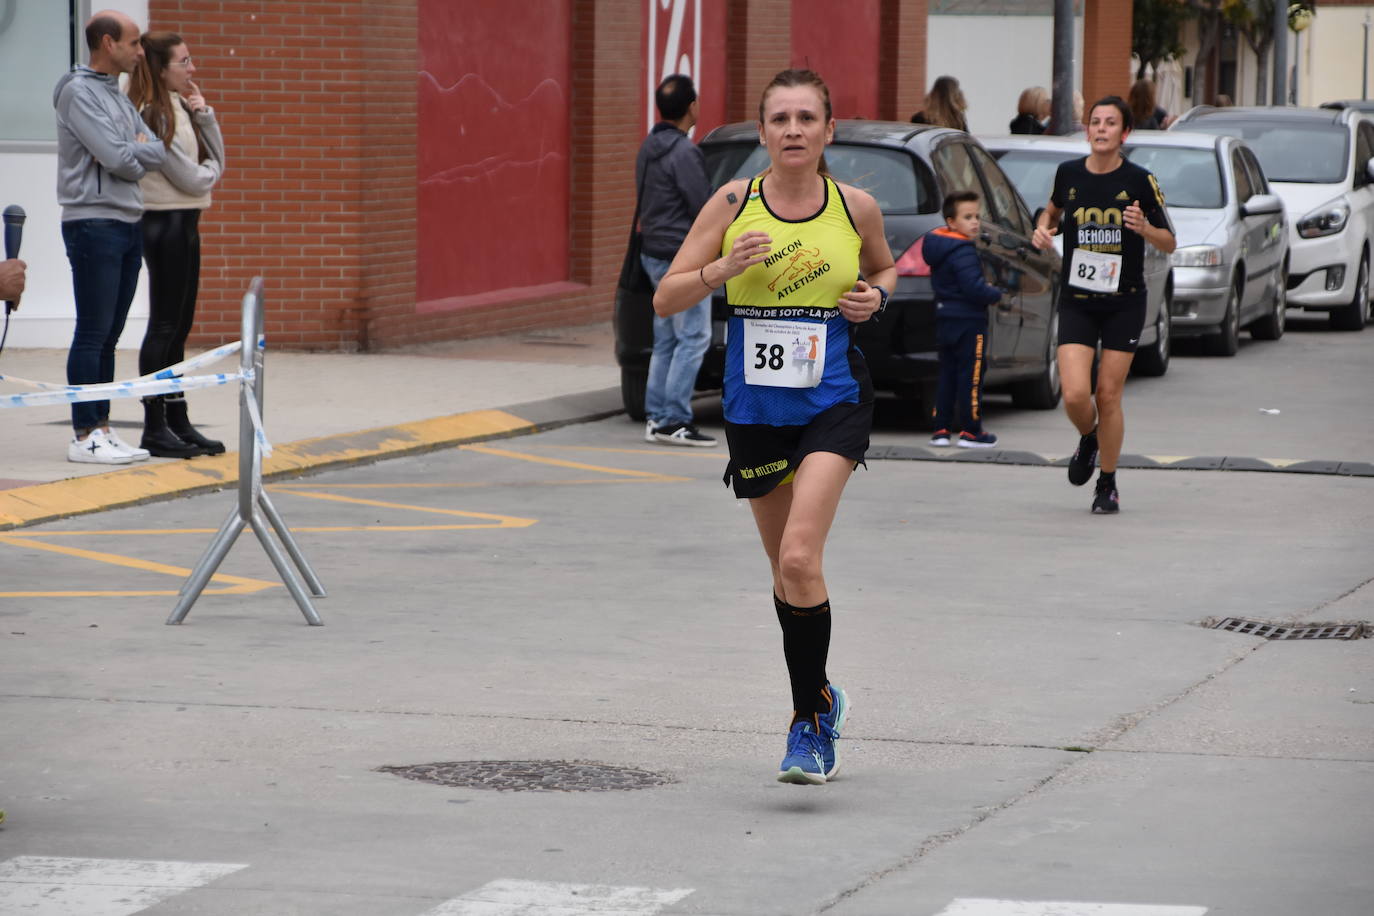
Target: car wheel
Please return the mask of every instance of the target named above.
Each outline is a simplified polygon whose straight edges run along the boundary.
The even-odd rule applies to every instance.
[[[1239,350],[1239,294],[1237,281],[1232,284],[1229,290],[1225,313],[1217,332],[1204,338],[1207,354],[1221,356],[1234,356]]]
[[[1286,262],[1279,275],[1272,311],[1252,324],[1250,330],[1252,338],[1260,340],[1277,340],[1283,336],[1286,324],[1286,293],[1288,277],[1288,266]]]
[[[621,367],[621,383],[622,401],[626,412],[632,421],[639,422],[644,422],[646,418],[645,403],[647,387],[648,369]]]
[[[1057,344],[1059,315],[1056,309],[1052,314],[1048,326],[1045,349],[1045,365],[1039,375],[1032,379],[1016,383],[1011,388],[1012,400],[1015,407],[1029,409],[1052,409],[1058,405],[1063,391],[1057,363]]]
[[[1369,308],[1369,257],[1367,251],[1361,258],[1354,295],[1351,302],[1347,305],[1330,313],[1330,324],[1333,329],[1357,331],[1364,327]]]
[[[1146,377],[1161,377],[1167,372],[1171,353],[1171,329],[1169,296],[1161,307],[1157,323],[1157,340],[1149,349],[1137,350],[1132,363],[1132,370],[1135,374]]]

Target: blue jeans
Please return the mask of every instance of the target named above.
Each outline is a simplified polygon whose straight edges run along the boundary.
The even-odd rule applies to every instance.
[[[703,300],[686,310],[666,318],[654,317],[654,342],[647,381],[645,411],[647,417],[658,427],[692,422],[691,400],[697,375],[711,340],[710,294]],[[641,253],[641,262],[655,289],[667,271],[671,262]]]
[[[115,374],[115,347],[123,330],[136,288],[141,264],[142,240],[139,224],[110,219],[89,219],[62,222],[62,233],[72,273],[76,316],[75,330],[67,365],[67,384],[77,385],[112,382]],[[72,422],[76,431],[88,430],[107,423],[109,415],[109,401],[72,403]]]

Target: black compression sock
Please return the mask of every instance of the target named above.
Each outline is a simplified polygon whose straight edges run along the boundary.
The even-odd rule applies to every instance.
[[[829,704],[823,690],[828,682],[825,670],[830,640],[831,626],[830,604],[827,600],[813,607],[795,607],[781,600],[774,594],[774,604],[783,634],[784,652],[790,680],[794,709],[794,721],[814,718],[818,712],[829,712]]]

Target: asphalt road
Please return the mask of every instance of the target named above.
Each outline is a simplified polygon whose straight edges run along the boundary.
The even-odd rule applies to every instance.
[[[1090,488],[1070,488],[1061,468],[876,460],[851,481],[825,557],[836,622],[829,674],[854,700],[838,780],[814,789],[775,783],[790,706],[765,565],[747,509],[722,488],[723,452],[650,446],[623,417],[276,484],[268,490],[331,594],[316,603],[326,626],[308,628],[255,541],[246,534],[183,626],[164,626],[179,584],[234,500],[225,492],[0,533],[0,808],[0,912],[8,914],[337,914],[341,916],[581,916],[585,914],[911,914],[915,916],[1368,916],[1374,893],[1374,640],[1274,642],[1200,626],[1207,617],[1242,616],[1281,621],[1374,620],[1374,478],[1271,472],[1123,470],[1121,516],[1092,517]],[[1128,385],[1128,453],[1368,460],[1374,451],[1367,392],[1374,371],[1374,334],[1334,335],[1297,322],[1279,345],[1247,345],[1236,359],[1177,358],[1167,377]],[[629,791],[501,791],[420,783],[378,768],[445,762],[493,762],[508,776],[553,776],[566,760],[644,771],[657,784]],[[994,402],[987,423],[1009,446],[1063,456],[1074,444],[1061,412],[1015,412]],[[923,444],[896,406],[886,406],[874,443]]]

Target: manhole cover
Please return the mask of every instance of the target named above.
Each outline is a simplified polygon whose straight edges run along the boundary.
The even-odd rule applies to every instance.
[[[1278,640],[1343,639],[1349,640],[1374,636],[1374,627],[1365,621],[1284,624],[1261,620],[1235,617],[1207,620],[1203,625],[1213,628]]]
[[[588,792],[633,790],[669,784],[675,780],[666,775],[631,768],[579,761],[514,760],[480,760],[379,767],[377,771],[390,773],[414,780],[448,786],[507,791],[535,791]]]

